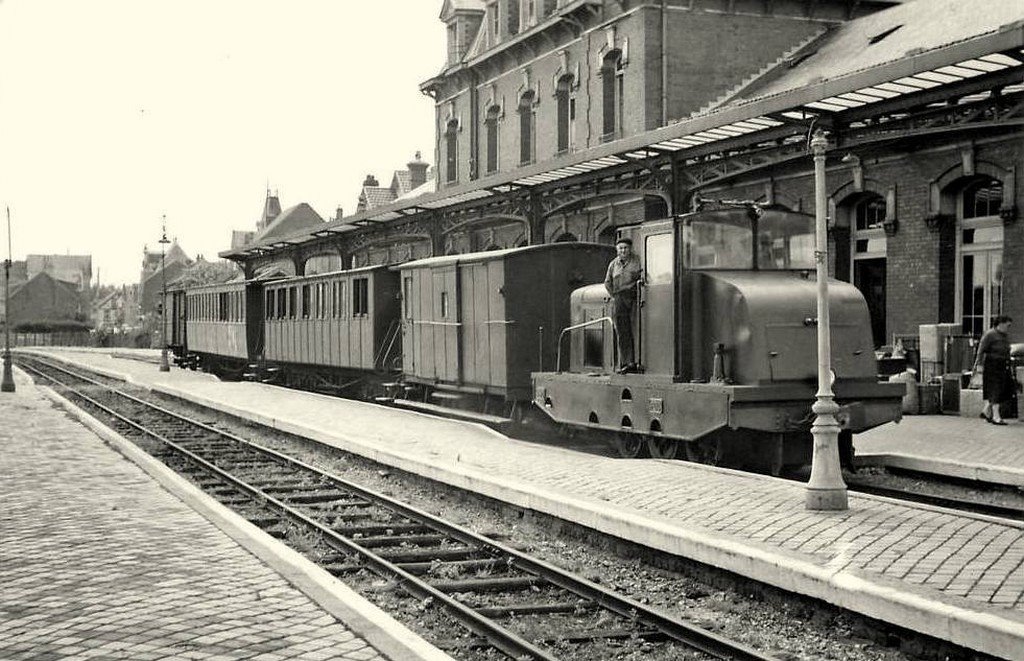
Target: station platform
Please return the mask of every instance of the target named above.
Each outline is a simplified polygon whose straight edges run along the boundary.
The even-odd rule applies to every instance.
[[[848,511],[831,513],[805,511],[803,486],[789,481],[677,461],[612,459],[518,441],[473,423],[442,420],[413,412],[251,383],[221,383],[182,369],[160,374],[151,364],[94,353],[50,353],[156,390],[368,457],[388,465],[745,576],[998,657],[1024,660],[1024,524],[866,495],[850,494]],[[911,427],[908,420],[884,433],[896,445]],[[1007,430],[1019,437],[1022,426],[1006,426]]]
[[[230,511],[125,441],[105,440],[54,405],[48,389],[37,388],[25,374],[16,370],[16,392],[0,394],[0,654],[1,659],[223,659],[384,661],[388,659],[450,659],[335,579]]]
[[[890,423],[859,435],[855,439],[858,464],[901,468],[947,476],[1024,487],[1024,421],[1011,419],[1006,426],[991,425],[981,418],[970,418],[953,415],[928,415],[924,416],[907,416],[899,423]]]

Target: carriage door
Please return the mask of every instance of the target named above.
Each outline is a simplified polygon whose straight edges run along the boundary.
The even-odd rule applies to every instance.
[[[460,330],[458,281],[457,266],[453,266],[432,270],[433,286],[433,313],[435,370],[436,378],[449,383],[456,383],[460,381],[460,362],[459,344]]]
[[[635,237],[643,241],[634,247],[639,251],[644,272],[640,321],[640,360],[647,374],[673,375],[675,371],[674,359],[675,351],[674,238],[671,221],[659,223],[651,228],[653,233],[638,233]]]
[[[418,374],[417,369],[418,337],[416,331],[415,320],[417,316],[414,307],[416,303],[414,277],[415,271],[411,270],[401,271],[401,317],[402,339],[402,366],[405,373],[414,375]]]

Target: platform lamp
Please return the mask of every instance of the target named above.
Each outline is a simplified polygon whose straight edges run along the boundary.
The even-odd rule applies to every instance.
[[[16,388],[13,378],[10,345],[10,294],[9,290],[10,272],[12,264],[10,211],[8,206],[6,210],[8,234],[8,257],[4,262],[4,288],[5,305],[4,312],[4,337],[3,368],[2,381],[0,381],[0,392],[15,392]]]
[[[161,248],[162,299],[160,307],[160,327],[161,349],[161,356],[159,368],[159,372],[170,372],[168,357],[166,327],[167,283],[165,265],[165,245],[171,242],[167,239],[166,228],[166,215],[162,215],[162,235],[159,241]]]
[[[828,292],[827,214],[825,170],[826,150],[828,143],[825,132],[819,129],[813,135],[810,144],[814,160],[816,240],[817,316],[818,388],[812,410],[816,418],[811,428],[813,439],[812,469],[805,493],[805,507],[809,510],[840,511],[848,509],[847,489],[842,477],[838,448],[839,425],[836,416],[839,410],[832,389],[833,373],[831,368],[829,303]]]

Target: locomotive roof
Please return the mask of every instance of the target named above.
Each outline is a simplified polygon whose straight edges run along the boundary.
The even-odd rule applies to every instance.
[[[599,247],[608,248],[606,244],[573,241],[511,248],[441,256],[426,258],[407,262],[393,266],[393,270],[403,270],[413,268],[427,268],[448,265],[493,261],[523,254],[543,251]]]

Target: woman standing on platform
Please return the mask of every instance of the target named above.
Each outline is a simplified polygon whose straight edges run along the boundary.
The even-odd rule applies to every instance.
[[[1003,315],[995,317],[993,325],[981,338],[974,366],[974,371],[982,370],[982,382],[984,405],[981,415],[990,423],[998,425],[1008,424],[1001,417],[1000,404],[1011,400],[1013,396],[1013,382],[1011,373],[1010,348],[1008,333],[1013,318]]]

